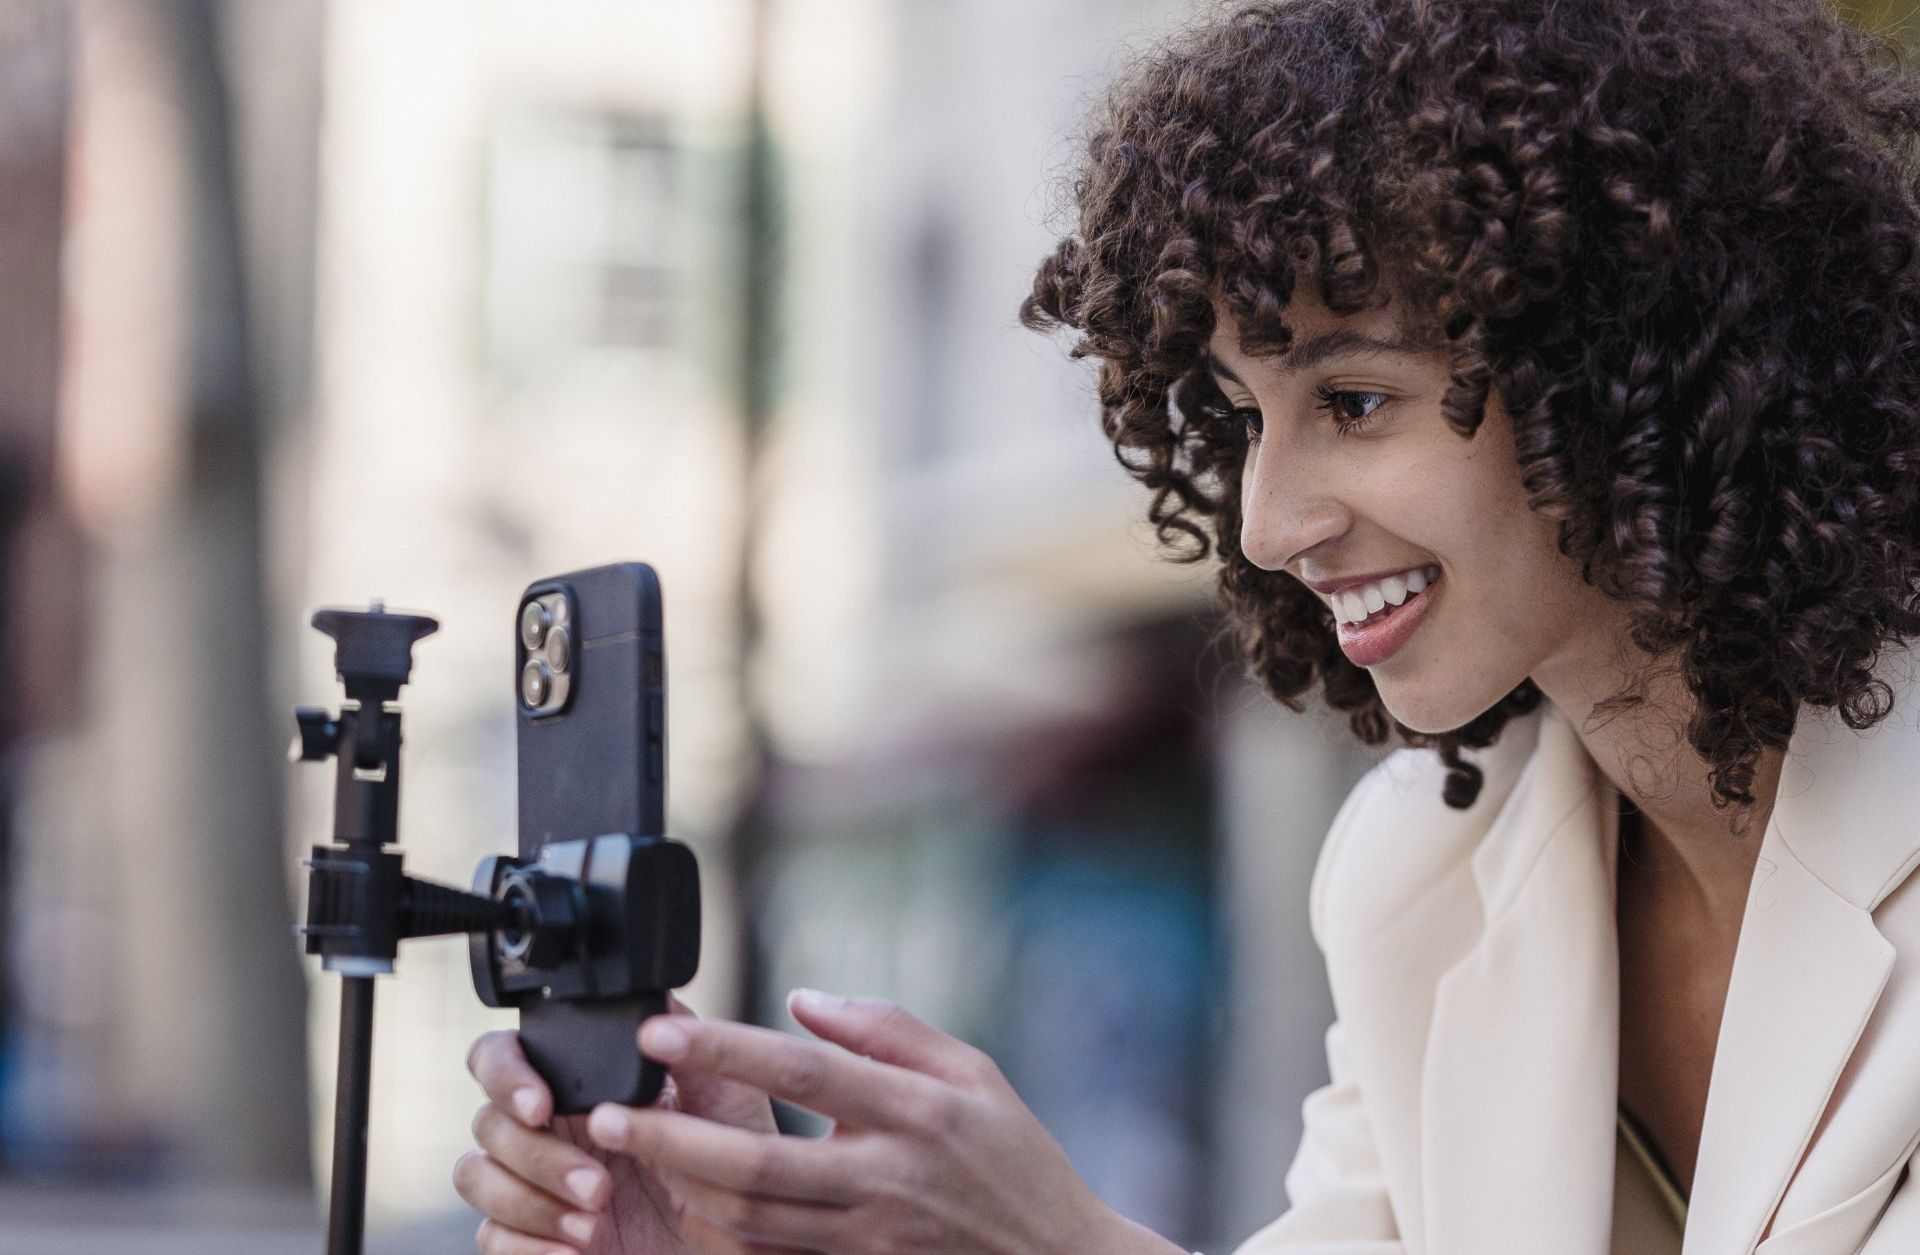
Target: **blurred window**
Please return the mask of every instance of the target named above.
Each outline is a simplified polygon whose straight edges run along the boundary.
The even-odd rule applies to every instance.
[[[673,328],[677,253],[673,233],[676,175],[675,154],[661,119],[640,115],[526,111],[503,116],[490,138],[485,195],[485,326],[489,367],[499,378],[514,384],[567,367],[583,353],[660,351],[669,344]]]

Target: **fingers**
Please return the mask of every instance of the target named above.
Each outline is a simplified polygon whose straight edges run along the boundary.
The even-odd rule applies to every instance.
[[[664,1016],[651,1018],[642,1029],[641,1042],[644,1053],[667,1064],[725,1075],[845,1124],[869,1128],[900,1127],[904,1112],[921,1110],[934,1101],[939,1083],[915,1072],[855,1056],[783,1033],[753,1026]]]
[[[457,1191],[466,1202],[494,1222],[497,1229],[501,1227],[532,1239],[546,1239],[541,1255],[551,1251],[554,1239],[581,1247],[590,1242],[600,1218],[574,1209],[524,1181],[482,1153],[472,1152],[456,1163],[453,1179]],[[515,1249],[508,1234],[495,1238],[504,1252]]]
[[[794,1201],[845,1206],[855,1200],[853,1182],[861,1179],[846,1144],[740,1130],[683,1114],[602,1104],[593,1111],[588,1124],[589,1134],[604,1148],[624,1152],[656,1168],[698,1178],[743,1193]]]
[[[799,988],[789,996],[788,1007],[794,1018],[811,1032],[858,1054],[971,1089],[999,1079],[999,1071],[982,1051],[925,1023],[894,1002],[880,999],[856,999]]]
[[[476,1040],[467,1057],[468,1069],[494,1104],[517,1115],[522,1123],[534,1127],[544,1126],[552,1117],[551,1094],[546,1084],[525,1057],[516,1034],[507,1030],[497,1030],[483,1035]]]
[[[586,1152],[554,1136],[524,1127],[492,1104],[479,1109],[472,1126],[475,1140],[491,1159],[536,1188],[590,1212],[598,1211],[610,1190],[611,1181],[606,1168]]]
[[[755,1241],[755,1251],[767,1250],[765,1243],[793,1243],[806,1250],[829,1250],[836,1238],[844,1236],[848,1216],[844,1209],[740,1194],[690,1176],[679,1175],[674,1178],[672,1188],[682,1206],[681,1224],[684,1231],[690,1218],[707,1223],[735,1237]],[[793,1249],[782,1245],[779,1250]]]

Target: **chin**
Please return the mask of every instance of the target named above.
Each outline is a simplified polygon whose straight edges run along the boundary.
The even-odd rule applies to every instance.
[[[1470,723],[1498,703],[1501,694],[1480,702],[1475,696],[1457,691],[1442,693],[1424,692],[1382,680],[1376,675],[1376,688],[1388,713],[1398,722],[1416,733],[1435,736],[1454,731]]]

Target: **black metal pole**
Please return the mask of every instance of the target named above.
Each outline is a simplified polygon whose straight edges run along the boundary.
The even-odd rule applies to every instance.
[[[330,1191],[327,1255],[362,1255],[375,986],[374,977],[347,976],[342,979],[342,990],[333,1158]]]

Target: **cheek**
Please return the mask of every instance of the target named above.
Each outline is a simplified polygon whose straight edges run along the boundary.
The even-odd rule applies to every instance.
[[[1431,457],[1421,471],[1416,498],[1425,502],[1431,525],[1438,531],[1434,544],[1450,544],[1455,552],[1440,554],[1465,566],[1477,556],[1494,557],[1503,565],[1520,556],[1555,551],[1553,522],[1530,507],[1510,445],[1496,439],[1469,445],[1450,435],[1452,457]],[[1483,438],[1497,434],[1483,428]]]

